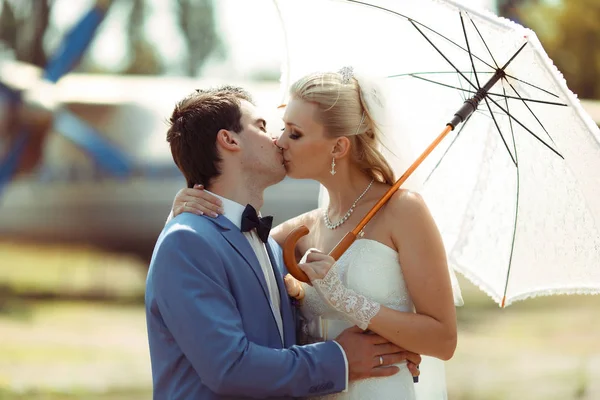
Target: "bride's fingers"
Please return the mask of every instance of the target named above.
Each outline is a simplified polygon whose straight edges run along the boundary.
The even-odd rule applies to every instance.
[[[323,253],[322,251],[316,248],[312,248],[312,247],[308,249],[305,253],[305,255],[308,255],[312,253]]]
[[[284,281],[288,295],[292,297],[297,297],[301,296],[303,290],[302,287],[299,282],[289,274],[284,277]]]
[[[328,262],[332,264],[332,263],[336,261],[330,256],[326,254],[320,252],[314,251],[310,253],[309,253],[306,258],[307,262],[327,261]]]
[[[317,276],[321,279],[325,278],[325,277],[331,269],[332,263],[328,262],[318,261],[320,262],[314,262],[310,264],[313,268]]]
[[[310,264],[302,263],[298,264],[299,268],[307,275],[311,282],[316,279],[320,279],[319,278],[312,266]]]
[[[407,367],[411,373],[411,374],[413,377],[417,377],[420,375],[420,371],[418,366],[409,361],[407,363]]]
[[[204,190],[202,186],[198,186],[193,189],[190,189],[190,192],[185,192],[190,198],[191,201],[194,201],[206,208],[212,211],[219,213],[223,213],[223,204],[221,200],[213,195]]]
[[[411,352],[406,351],[407,356],[407,360],[410,364],[411,363],[416,366],[417,369],[422,360],[422,357],[418,354]]]
[[[223,209],[206,199],[196,196],[183,196],[177,200],[177,203],[189,208],[190,209],[185,211],[194,210],[199,211],[205,214],[213,217],[217,217],[218,215],[223,213]]]
[[[185,201],[184,202],[184,203],[179,206],[175,207],[173,211],[173,217],[185,212],[189,212],[197,215],[201,215],[205,214],[204,212],[196,207]]]
[[[197,198],[205,200],[205,201],[214,205],[218,207],[222,207],[223,203],[221,199],[218,198],[212,194],[204,190],[204,187],[201,185],[195,185],[193,189],[191,189],[190,195]]]
[[[173,211],[174,216],[184,212],[189,212],[201,215],[205,214],[210,215],[214,213],[214,212],[198,204],[196,198],[183,194],[181,194],[175,199]]]

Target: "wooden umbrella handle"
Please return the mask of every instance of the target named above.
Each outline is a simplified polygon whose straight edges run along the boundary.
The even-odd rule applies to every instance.
[[[309,283],[310,281],[308,277],[299,267],[296,261],[295,252],[296,245],[299,239],[309,233],[309,229],[303,225],[294,229],[286,238],[283,245],[284,255],[284,261],[290,274],[295,278],[303,282]],[[336,260],[347,250],[356,239],[356,235],[352,231],[347,233],[329,254],[331,256]]]
[[[379,210],[392,196],[423,161],[447,135],[450,132],[454,129],[454,125],[448,124],[442,132],[425,150],[419,157],[394,184],[375,205],[365,216],[354,229],[345,235],[329,254],[336,260],[349,248],[366,225]],[[284,254],[284,261],[289,272],[297,279],[303,282],[309,283],[309,278],[298,266],[295,256],[295,248],[298,240],[309,233],[309,229],[305,226],[300,226],[293,230],[285,239],[283,248]]]
[[[283,245],[283,256],[285,265],[292,276],[298,280],[308,283],[310,281],[308,277],[299,267],[296,261],[295,252],[296,245],[299,239],[309,233],[309,230],[306,226],[302,225],[291,231],[286,238]]]

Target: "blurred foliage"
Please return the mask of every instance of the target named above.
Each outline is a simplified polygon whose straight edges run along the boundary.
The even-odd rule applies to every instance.
[[[127,28],[127,38],[130,58],[127,66],[120,72],[124,74],[130,74],[153,75],[162,73],[164,67],[156,50],[145,36],[144,29],[144,22],[147,10],[147,0],[130,0],[131,6]]]
[[[44,48],[44,36],[50,29],[49,21],[53,0],[0,0],[0,3],[2,11],[0,15],[0,40],[2,41],[15,52],[15,56],[17,60],[28,62],[38,66],[45,65],[47,58],[47,54]]]
[[[577,94],[579,98],[590,99],[600,99],[600,0],[569,0],[555,1],[525,0],[506,0],[499,2],[499,10],[501,14],[523,24],[535,31],[551,59],[564,76],[570,89]]]
[[[43,67],[52,49],[48,45],[48,37],[56,37],[57,33],[51,22],[52,9],[58,1],[69,1],[67,0],[0,0],[0,39],[8,48],[12,49],[17,60]],[[225,49],[217,33],[215,17],[214,0],[176,0],[171,7],[180,34],[186,47],[185,55],[181,61],[185,66],[184,71],[188,76],[195,76],[210,56],[223,57]],[[136,74],[153,75],[163,73],[165,68],[161,57],[147,35],[147,22],[151,0],[113,0],[111,7],[115,7],[119,3],[126,5],[129,13],[124,29],[127,39],[128,59],[121,70],[111,72],[125,74]],[[93,72],[107,72],[87,59],[78,69]]]
[[[188,57],[186,65],[186,71],[188,76],[194,76],[207,58],[214,54],[222,58],[225,54],[225,49],[221,40],[217,33],[213,0],[178,0],[178,21],[182,34],[187,46],[187,51]]]

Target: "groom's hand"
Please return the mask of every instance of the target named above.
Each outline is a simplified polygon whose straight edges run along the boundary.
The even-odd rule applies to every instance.
[[[363,379],[373,377],[381,377],[394,375],[399,371],[398,367],[393,365],[406,360],[417,365],[420,363],[420,356],[406,351],[399,347],[391,343],[387,339],[375,334],[365,334],[359,327],[353,327],[345,330],[335,339],[342,347],[345,351],[348,362],[349,372],[349,381]],[[418,369],[415,368],[416,372],[418,376]]]

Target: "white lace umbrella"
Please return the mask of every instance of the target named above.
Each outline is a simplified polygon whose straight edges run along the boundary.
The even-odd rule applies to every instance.
[[[384,78],[388,94],[387,105],[393,111],[394,131],[386,133],[397,141],[396,150],[409,144],[417,155],[433,142],[446,123],[450,126],[448,135],[419,166],[416,173],[420,189],[441,230],[452,266],[477,285],[502,306],[532,296],[556,294],[591,294],[600,292],[600,133],[547,55],[533,32],[519,25],[484,11],[473,10],[452,1],[420,0],[277,0],[277,4],[286,34],[287,60],[282,76],[285,87],[301,75],[318,70],[334,71],[345,65],[351,65],[363,73]],[[399,161],[399,171],[405,171],[410,163]]]

